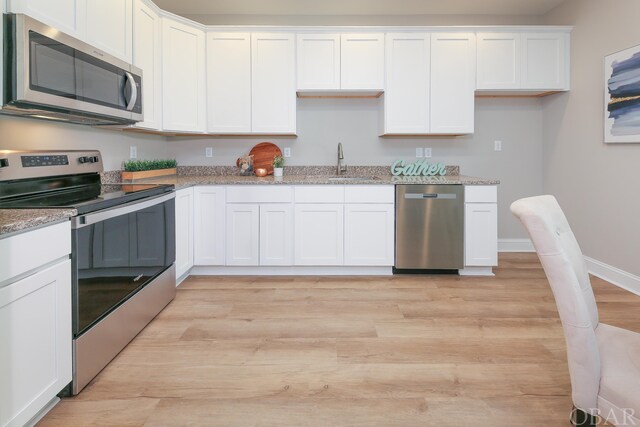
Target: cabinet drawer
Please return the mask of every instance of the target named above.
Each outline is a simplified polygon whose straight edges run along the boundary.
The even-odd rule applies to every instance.
[[[465,186],[465,203],[497,203],[497,186],[473,185],[475,186]]]
[[[394,203],[395,193],[395,186],[389,185],[382,186],[382,185],[350,185],[345,187],[345,203],[384,203],[382,204],[390,203]]]
[[[237,186],[228,186],[226,199],[227,203],[289,203],[293,201],[292,186],[269,185],[239,185]]]
[[[71,250],[71,235],[70,220],[65,222],[27,232],[0,240],[0,283],[70,254]]]
[[[344,203],[345,195],[345,190],[343,185],[326,185],[310,186],[304,185],[306,186],[294,186],[294,197],[295,203]]]

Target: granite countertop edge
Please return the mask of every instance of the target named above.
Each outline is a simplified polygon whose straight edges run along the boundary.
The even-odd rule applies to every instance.
[[[14,234],[20,233],[44,226],[68,220],[77,214],[76,209],[0,209],[0,238],[10,237]]]
[[[157,184],[173,184],[177,190],[200,185],[376,185],[421,184],[426,185],[430,184],[445,185],[497,185],[501,181],[494,179],[487,179],[462,175],[430,177],[395,177],[391,176],[383,177],[342,180],[330,180],[334,177],[316,176],[286,175],[280,179],[272,176],[264,177],[232,175],[224,176],[215,175],[187,176],[177,175],[140,180],[134,183]]]

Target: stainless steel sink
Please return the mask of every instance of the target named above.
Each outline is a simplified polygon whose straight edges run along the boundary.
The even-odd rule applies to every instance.
[[[328,180],[331,181],[360,181],[375,180],[379,180],[380,178],[373,176],[362,176],[360,177],[329,177]]]

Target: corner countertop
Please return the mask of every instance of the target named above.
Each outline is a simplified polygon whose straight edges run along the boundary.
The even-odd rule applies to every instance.
[[[0,209],[0,238],[5,237],[9,234],[26,231],[30,229],[67,220],[77,214],[76,209]]]
[[[264,177],[232,175],[176,175],[140,180],[135,183],[169,184],[173,184],[177,190],[198,185],[316,185],[381,185],[414,184],[466,185],[499,185],[499,180],[457,175],[430,177],[396,177],[391,175],[370,177],[346,176],[349,180],[335,180],[333,176],[315,175],[286,175],[280,179],[272,176]]]

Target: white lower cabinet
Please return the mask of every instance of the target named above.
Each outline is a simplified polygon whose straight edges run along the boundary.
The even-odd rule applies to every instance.
[[[0,289],[0,371],[0,426],[23,426],[50,402],[72,380],[72,331],[71,308],[71,271],[70,260],[65,260]]]
[[[233,266],[255,266],[259,265],[259,216],[260,206],[257,204],[234,203],[226,205],[226,265]]]
[[[344,204],[296,204],[295,209],[295,217],[294,221],[295,227],[295,249],[294,264],[301,266],[332,266],[344,264]]]
[[[259,256],[260,265],[269,266],[288,266],[293,265],[293,204],[286,204],[275,203],[273,204],[262,204],[260,205]]]
[[[193,264],[203,266],[219,266],[225,264],[225,196],[226,190],[224,186],[199,186],[194,188],[194,257]]]
[[[394,262],[394,204],[347,204],[344,208],[344,243],[345,249],[344,264],[351,266],[392,266]]]
[[[494,186],[467,186],[465,189],[465,267],[488,267],[497,266],[497,188]]]
[[[180,277],[189,271],[194,265],[193,239],[194,233],[194,190],[192,187],[176,191],[175,207],[176,205],[176,259],[175,263],[176,267],[176,277]]]

